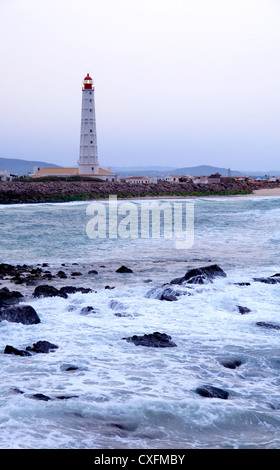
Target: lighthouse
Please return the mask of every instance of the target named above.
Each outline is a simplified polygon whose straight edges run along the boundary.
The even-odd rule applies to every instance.
[[[95,106],[95,102],[93,80],[88,73],[83,81],[82,96],[81,128],[80,135],[80,152],[78,164],[79,168],[79,175],[99,175],[99,169],[97,145],[96,127]]]
[[[79,176],[88,178],[89,177],[95,180],[109,181],[114,182],[118,180],[118,177],[116,173],[112,173],[110,169],[106,170],[99,167],[97,147],[96,125],[95,110],[95,102],[93,81],[89,74],[83,79],[82,98],[82,109],[81,116],[80,139],[80,151],[78,163],[78,167],[56,168],[48,168],[48,167],[40,169],[37,167],[32,175],[33,178],[54,176],[63,178],[67,177],[75,177]]]

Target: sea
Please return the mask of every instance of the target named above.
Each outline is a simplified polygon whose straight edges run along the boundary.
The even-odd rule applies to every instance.
[[[67,285],[92,289],[89,293],[76,292],[66,297],[33,297],[34,285],[13,285],[4,279],[0,280],[0,289],[5,286],[23,293],[22,303],[30,305],[35,309],[41,321],[32,325],[0,321],[0,449],[276,449],[280,447],[280,331],[259,326],[259,322],[280,323],[279,301],[280,285],[261,282],[254,279],[269,277],[280,272],[279,258],[280,244],[280,197],[221,196],[184,199],[145,199],[114,201],[0,205],[0,263],[40,267],[54,274],[63,269],[67,277],[63,279],[57,277],[35,284]],[[176,244],[178,234],[169,230],[166,237],[164,230],[165,219],[160,215],[160,231],[143,234],[128,215],[131,207],[140,221],[143,203],[182,209],[182,230],[188,226],[189,243],[182,247]],[[164,285],[177,287],[170,283],[173,279],[183,277],[189,269],[218,265],[226,275],[203,283],[180,286],[181,292],[173,301],[159,299]],[[176,346],[163,348],[137,345],[125,339],[155,332],[167,334]],[[7,344],[22,350],[40,340],[48,341],[58,346],[54,351],[24,357],[3,353]],[[228,391],[228,399],[202,396],[196,390],[207,385]],[[118,207],[117,226],[110,232],[109,222],[110,203]],[[235,369],[223,366],[224,360],[239,361]],[[117,229],[127,216],[125,231]],[[133,272],[117,272],[122,265]],[[239,306],[246,307],[246,313],[240,313]],[[154,222],[150,216],[150,229]],[[43,396],[49,399],[34,399]]]

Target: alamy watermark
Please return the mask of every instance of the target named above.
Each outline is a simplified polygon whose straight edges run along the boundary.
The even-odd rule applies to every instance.
[[[140,238],[144,239],[153,238],[174,238],[176,249],[189,249],[193,246],[194,240],[194,203],[190,202],[166,201],[162,202],[150,201],[143,201],[135,202],[118,200],[117,195],[109,196],[109,202],[93,202],[88,205],[86,214],[91,217],[86,226],[86,232],[89,238],[114,239]]]

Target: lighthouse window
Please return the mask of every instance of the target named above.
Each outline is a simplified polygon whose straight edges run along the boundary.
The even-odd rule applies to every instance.
[[[88,100],[91,102],[92,102],[92,99]]]
[[[92,129],[90,129],[90,133],[92,133]]]
[[[93,141],[90,141],[90,144],[93,144]]]

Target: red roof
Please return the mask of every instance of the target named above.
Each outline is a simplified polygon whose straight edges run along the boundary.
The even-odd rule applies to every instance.
[[[86,80],[92,80],[92,79],[89,75],[88,73],[87,76],[83,79]]]

